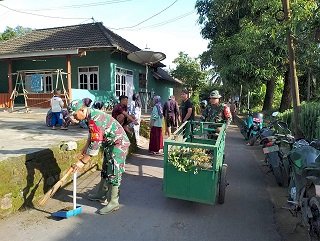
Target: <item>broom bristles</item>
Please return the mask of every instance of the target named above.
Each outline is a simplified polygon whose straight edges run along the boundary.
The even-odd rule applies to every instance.
[[[63,184],[64,182],[71,173],[72,173],[73,169],[74,168],[70,167],[66,174],[49,190],[45,193],[44,197],[39,200],[38,204],[41,206],[43,206],[48,200],[48,199],[52,197]]]

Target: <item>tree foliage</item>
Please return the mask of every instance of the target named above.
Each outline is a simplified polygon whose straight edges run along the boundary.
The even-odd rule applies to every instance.
[[[314,39],[315,34],[320,22],[318,7],[316,0],[301,0],[291,1],[292,15],[292,21],[288,23],[280,19],[282,12],[282,4],[281,0],[250,0],[246,1],[230,0],[197,0],[196,4],[196,8],[199,15],[199,23],[202,28],[201,32],[204,38],[210,40],[208,50],[201,55],[201,61],[204,66],[214,66],[216,71],[218,72],[226,89],[239,91],[241,84],[245,92],[250,91],[260,93],[262,84],[266,87],[263,106],[267,109],[272,108],[273,99],[279,91],[278,86],[282,87],[285,75],[288,71],[288,64],[286,34],[288,27],[293,32],[296,42],[298,71],[299,77],[306,76],[307,71],[311,71],[314,75],[318,74],[319,64],[319,49]],[[283,91],[287,95],[291,92]],[[290,100],[290,98],[282,98],[285,100]],[[320,28],[319,30],[319,41],[320,39]],[[304,83],[301,87],[307,86]],[[281,99],[277,95],[276,99]]]
[[[187,54],[183,52],[180,52],[178,57],[172,62],[176,64],[176,68],[170,71],[172,75],[176,78],[182,80],[185,85],[185,86],[193,91],[199,91],[200,87],[206,84],[207,84],[207,80],[208,74],[206,71],[202,70],[200,64],[197,60],[192,58]]]
[[[0,33],[0,41],[8,40],[15,37],[18,37],[27,33],[31,31],[31,28],[25,28],[21,26],[18,26],[14,28],[7,26],[4,32]]]

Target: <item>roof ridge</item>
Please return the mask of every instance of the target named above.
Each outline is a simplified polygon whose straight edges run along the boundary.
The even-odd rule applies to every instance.
[[[114,40],[113,36],[109,36],[111,35],[107,32],[109,32],[115,35],[116,37],[129,44],[140,50],[141,50],[140,48],[130,42],[119,35],[108,28],[104,26],[102,22],[96,22],[96,26],[98,26],[104,36],[111,41],[112,41],[112,45],[117,45],[115,46],[120,47],[118,43]]]
[[[102,23],[100,22],[95,22],[91,23],[83,24],[70,25],[55,27],[46,28],[36,29],[31,30],[34,31],[47,30],[54,29],[66,28],[71,27],[81,26],[90,25],[95,25],[97,23]]]
[[[10,41],[14,39],[16,40],[17,39],[24,37],[29,34],[33,34],[34,32],[46,30],[58,29],[72,27],[88,25],[95,25],[96,23],[100,23],[101,25],[101,22],[97,22],[93,23],[81,24],[71,25],[63,26],[47,28],[37,29],[31,29],[31,31],[30,32],[26,32],[26,33],[19,36],[16,36],[12,38],[5,40],[0,41],[1,44],[6,43],[4,42]]]

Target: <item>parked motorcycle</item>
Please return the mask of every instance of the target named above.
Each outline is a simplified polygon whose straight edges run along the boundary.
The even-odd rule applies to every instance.
[[[251,146],[256,142],[256,139],[257,135],[262,128],[263,122],[263,114],[261,113],[253,113],[249,108],[248,111],[248,115],[246,119],[244,120],[244,124],[241,129],[241,132],[247,141],[248,139]]]
[[[293,144],[293,148],[288,157],[290,164],[290,172],[289,197],[288,202],[290,206],[289,210],[296,216],[300,215],[302,224],[308,228],[311,240],[320,240],[320,150],[320,145],[319,141],[309,143],[304,139],[297,141]]]
[[[281,186],[287,187],[289,182],[289,164],[287,160],[287,154],[291,148],[287,146],[291,144],[289,143],[293,143],[294,139],[286,123],[278,120],[274,120],[268,127],[263,128],[260,134],[261,142],[265,156],[265,160],[270,169],[275,177],[277,184]]]

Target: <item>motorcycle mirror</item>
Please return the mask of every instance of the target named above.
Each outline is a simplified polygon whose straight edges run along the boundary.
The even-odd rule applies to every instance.
[[[288,129],[288,127],[287,123],[280,121],[279,120],[278,125],[279,127],[283,129]]]
[[[280,112],[273,112],[272,115],[272,117],[276,117],[279,113]]]
[[[311,146],[318,150],[320,150],[320,140],[315,140],[311,142],[310,145]]]

